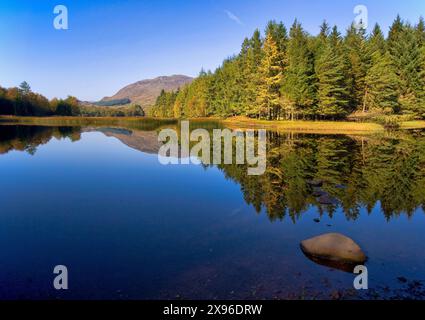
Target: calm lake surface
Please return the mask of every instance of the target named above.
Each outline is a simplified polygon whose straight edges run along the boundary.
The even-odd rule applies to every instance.
[[[204,166],[200,165],[162,166],[157,158],[159,130],[173,125],[47,127],[47,126],[0,125],[0,299],[176,299],[340,299],[382,299],[425,298],[422,282],[425,278],[425,131],[391,132],[368,136],[328,135],[267,132],[267,170],[263,176],[247,176],[247,167],[243,165]],[[353,289],[354,274],[310,261],[299,248],[302,240],[328,232],[340,232],[354,239],[368,255],[369,291],[359,292]],[[56,291],[53,287],[53,267],[66,264],[69,274],[69,291]],[[313,187],[311,180],[323,181],[323,187]],[[210,122],[208,129],[219,126]]]

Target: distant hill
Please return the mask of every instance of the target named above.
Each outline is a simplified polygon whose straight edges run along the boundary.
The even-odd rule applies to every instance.
[[[111,105],[115,105],[116,101],[123,101],[140,104],[145,109],[151,107],[163,89],[168,92],[176,90],[193,81],[193,78],[182,75],[175,75],[171,76],[163,76],[153,79],[143,80],[129,85],[121,89],[113,96],[104,98],[96,104],[106,106]]]

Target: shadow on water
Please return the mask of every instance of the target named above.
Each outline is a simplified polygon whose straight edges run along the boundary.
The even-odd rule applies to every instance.
[[[301,246],[300,247],[300,248],[303,253],[308,259],[317,264],[326,267],[339,270],[348,273],[353,273],[354,268],[358,265],[357,264],[344,262],[330,259],[326,259],[315,256],[308,253],[303,250]]]

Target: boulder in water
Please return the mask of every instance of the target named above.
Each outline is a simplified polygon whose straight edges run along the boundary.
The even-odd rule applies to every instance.
[[[346,263],[353,263],[362,264],[367,260],[366,256],[358,244],[357,244],[350,238],[338,233],[329,233],[306,240],[301,242],[301,248],[304,253],[312,257],[321,259],[341,262]]]

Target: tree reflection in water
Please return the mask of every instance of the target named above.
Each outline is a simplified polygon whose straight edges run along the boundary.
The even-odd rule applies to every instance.
[[[418,208],[425,206],[425,131],[387,133],[371,136],[324,135],[292,133],[281,133],[269,131],[267,135],[267,168],[265,174],[260,176],[247,176],[247,165],[218,165],[226,177],[235,181],[240,185],[245,201],[254,207],[259,214],[263,209],[272,221],[288,218],[295,222],[310,206],[316,206],[322,215],[333,216],[338,206],[342,209],[347,219],[356,220],[362,207],[369,212],[379,204],[387,220],[402,214],[412,216]],[[77,142],[81,137],[81,132],[97,130],[109,136],[115,136],[127,145],[144,152],[154,152],[157,147],[156,137],[161,127],[123,129],[111,128],[59,127],[0,125],[0,155],[13,150],[26,151],[31,154],[35,153],[39,145],[45,144],[53,137],[58,139],[67,138]],[[138,142],[143,136],[143,146]]]

